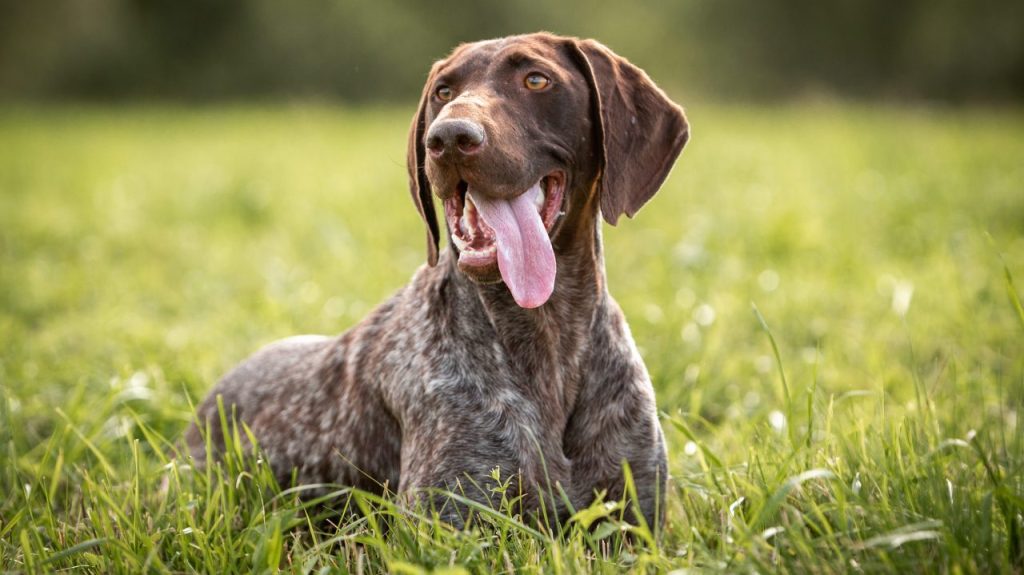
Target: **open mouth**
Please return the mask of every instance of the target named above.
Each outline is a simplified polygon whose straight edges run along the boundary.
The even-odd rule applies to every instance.
[[[459,253],[459,265],[464,268],[482,268],[494,265],[497,260],[497,237],[493,228],[485,221],[468,191],[469,187],[466,181],[459,181],[455,194],[444,202],[446,217],[451,231],[451,238]],[[562,212],[565,180],[564,173],[557,171],[543,177],[531,191],[538,187],[540,191],[531,198],[546,231],[550,233]]]

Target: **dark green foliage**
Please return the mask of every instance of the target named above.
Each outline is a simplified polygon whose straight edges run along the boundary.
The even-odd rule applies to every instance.
[[[540,3],[526,0],[458,0],[446,2],[327,0],[58,0],[49,3],[0,0],[0,96],[17,98],[182,99],[190,100],[313,97],[414,102],[431,63],[462,42],[540,30],[597,38],[650,71],[652,77],[685,102],[696,96],[737,99],[829,95],[959,101],[1019,101],[1024,95],[1024,4],[1015,0],[964,2],[956,0],[844,0],[836,2],[731,0],[697,1],[649,0],[625,3],[607,0]]]

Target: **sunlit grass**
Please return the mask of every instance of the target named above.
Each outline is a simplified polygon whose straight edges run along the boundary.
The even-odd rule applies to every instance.
[[[1012,112],[880,109],[835,106],[689,109],[695,137],[663,190],[635,219],[604,230],[609,286],[624,307],[657,389],[670,451],[671,480],[666,525],[655,544],[620,521],[623,505],[613,502],[582,511],[561,535],[506,512],[478,511],[472,529],[459,533],[399,500],[334,489],[331,503],[369,512],[343,520],[271,481],[264,465],[243,452],[200,472],[175,455],[179,436],[192,417],[191,408],[226,369],[265,342],[297,333],[339,333],[404,283],[424,258],[423,232],[405,188],[405,133],[411,111],[300,107],[175,109],[24,108],[0,113],[0,570],[37,572],[73,569],[99,573],[159,571],[417,572],[428,569],[555,572],[690,569],[733,572],[1020,572],[1024,567],[1024,433],[1019,422],[1024,401],[1024,161],[1024,115]]]

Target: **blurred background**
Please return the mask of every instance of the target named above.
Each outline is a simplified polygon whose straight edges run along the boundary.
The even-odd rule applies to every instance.
[[[0,573],[57,570],[213,572],[264,571],[274,553],[308,570],[385,551],[355,530],[358,551],[336,553],[331,534],[294,537],[281,526],[302,514],[247,480],[166,489],[168,473],[190,475],[167,459],[201,399],[230,367],[270,340],[303,333],[340,334],[406,282],[425,257],[423,228],[407,192],[406,133],[430,65],[461,42],[540,30],[598,39],[642,67],[688,112],[695,136],[656,198],[634,220],[603,229],[608,285],[627,317],[664,411],[673,485],[661,562],[622,558],[623,569],[688,568],[742,572],[915,572],[929,564],[964,573],[1015,572],[1024,512],[1024,307],[1019,306],[1024,264],[1024,0],[569,0],[538,2],[519,0],[0,0],[0,495]],[[465,543],[457,560],[449,540],[396,530],[388,538],[424,566],[444,568],[468,555],[507,566],[503,545]],[[515,543],[536,571],[535,543]],[[572,559],[582,547],[573,542],[550,553]]]
[[[0,0],[0,98],[8,100],[122,100],[195,101],[297,98],[365,102],[409,102],[415,99],[430,63],[461,42],[539,30],[597,38],[644,68],[677,99],[749,100],[828,97],[987,104],[1022,101],[1024,93],[1024,3],[1019,0],[862,0],[761,2],[754,0],[648,0],[626,3],[604,0],[540,2],[521,0],[460,0],[438,3],[391,0],[72,0]]]

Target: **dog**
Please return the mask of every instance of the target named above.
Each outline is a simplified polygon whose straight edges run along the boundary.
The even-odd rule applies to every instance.
[[[636,489],[634,506],[651,527],[661,520],[667,483],[666,451],[651,382],[621,310],[606,288],[600,218],[614,225],[623,214],[631,217],[659,190],[691,134],[684,112],[641,70],[596,41],[538,33],[460,45],[431,69],[409,133],[407,159],[411,196],[426,228],[427,260],[407,285],[351,329],[337,337],[301,336],[270,344],[227,373],[199,408],[196,421],[185,434],[189,452],[200,466],[207,456],[205,436],[217,450],[225,443],[217,404],[249,427],[280,483],[339,484],[379,493],[388,489],[431,504],[443,520],[462,526],[466,508],[437,494],[455,491],[486,505],[489,491],[507,477],[524,510],[560,516],[589,505],[601,494],[607,501],[625,497],[624,463],[628,463]],[[432,195],[443,204],[449,249],[439,254],[440,229]]]

